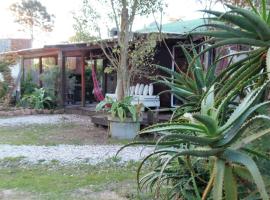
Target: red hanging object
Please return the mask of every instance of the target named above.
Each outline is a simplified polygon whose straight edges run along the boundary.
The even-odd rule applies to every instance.
[[[97,77],[95,70],[95,67],[93,63],[92,65],[92,78],[94,87],[93,88],[94,91],[93,92],[95,97],[98,102],[99,100],[99,102],[104,100],[104,97],[102,93],[102,89],[100,87],[98,82]]]

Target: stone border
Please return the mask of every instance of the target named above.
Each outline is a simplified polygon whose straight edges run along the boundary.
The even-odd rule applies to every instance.
[[[28,115],[45,114],[63,114],[65,113],[64,109],[57,109],[53,110],[43,109],[34,109],[10,107],[9,108],[5,107],[0,107],[0,116],[23,116]]]

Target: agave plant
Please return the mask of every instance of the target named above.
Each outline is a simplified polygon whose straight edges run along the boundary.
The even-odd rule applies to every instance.
[[[238,192],[239,187],[243,185],[250,189],[248,193],[253,189],[264,200],[269,199],[262,175],[252,157],[251,154],[264,155],[248,148],[249,144],[269,133],[270,129],[261,127],[259,131],[250,133],[248,131],[254,122],[261,120],[269,122],[269,116],[256,114],[258,109],[270,104],[270,102],[265,102],[257,104],[258,100],[269,82],[253,90],[244,98],[240,104],[234,107],[227,103],[235,98],[228,94],[217,107],[215,101],[214,86],[212,86],[201,102],[200,112],[186,114],[178,122],[169,122],[155,125],[142,130],[139,134],[154,134],[158,133],[162,136],[156,143],[143,143],[150,145],[155,145],[156,150],[144,159],[139,167],[137,176],[140,189],[147,188],[154,190],[156,195],[160,198],[163,190],[162,186],[167,186],[166,190],[170,196],[167,198],[192,199],[206,199],[211,195],[212,199],[219,200],[225,199],[227,200],[242,199],[244,194]],[[151,161],[155,164],[152,171],[141,177],[142,168],[147,161]],[[198,166],[205,169],[209,170],[209,174],[205,176],[204,170],[198,170]],[[142,144],[136,142],[128,145]],[[249,188],[250,184],[254,187]],[[205,188],[200,190],[203,185]]]
[[[180,116],[186,112],[193,112],[198,110],[200,106],[199,106],[202,99],[206,92],[210,87],[213,83],[216,77],[215,73],[217,65],[214,62],[211,66],[206,66],[202,63],[197,51],[193,45],[191,51],[189,51],[185,47],[181,45],[181,48],[184,54],[189,65],[187,72],[182,71],[180,70],[174,71],[165,67],[159,66],[156,67],[170,76],[158,76],[158,80],[157,82],[168,86],[169,90],[165,91],[171,93],[184,104],[177,108],[174,117]],[[195,61],[193,64],[192,62],[195,57]]]
[[[237,85],[244,81],[249,79],[253,76],[262,72],[269,73],[270,71],[270,53],[269,49],[270,45],[270,13],[267,8],[267,2],[264,0],[261,1],[261,8],[256,8],[250,0],[248,1],[252,10],[248,10],[230,5],[226,5],[230,10],[227,12],[223,12],[208,10],[204,10],[202,11],[213,16],[209,20],[210,23],[203,25],[214,29],[208,31],[198,32],[194,32],[190,34],[208,36],[211,38],[207,42],[215,42],[208,48],[207,48],[198,55],[200,55],[214,48],[232,44],[246,45],[250,46],[251,50],[243,53],[248,55],[246,58],[235,63],[222,72],[220,76],[217,77],[216,81],[219,81],[221,87],[216,89],[219,90],[217,97],[221,98]],[[267,80],[266,76],[261,76],[261,81],[258,83],[261,84]]]

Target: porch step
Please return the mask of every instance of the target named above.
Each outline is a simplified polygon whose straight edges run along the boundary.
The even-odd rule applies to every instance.
[[[95,113],[97,114],[91,116],[91,119],[92,123],[98,126],[98,125],[105,126],[107,127],[109,124],[107,117],[107,115],[105,114],[99,114]],[[157,122],[164,122],[169,120],[171,115],[167,114],[160,114],[158,117]],[[149,115],[148,117],[146,113],[145,113],[143,117],[143,121],[141,122],[141,126],[146,126],[150,125]]]
[[[107,127],[109,125],[107,117],[107,115],[93,115],[95,116],[91,116],[91,120],[93,124],[98,125],[105,126]]]
[[[76,106],[66,106],[64,110],[65,110],[65,113],[70,114],[75,114],[88,116],[92,116],[97,114],[96,110],[95,112],[95,107],[93,106],[86,107]]]

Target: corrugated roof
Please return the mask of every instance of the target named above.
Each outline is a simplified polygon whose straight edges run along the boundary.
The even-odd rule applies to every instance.
[[[178,34],[185,35],[189,33],[195,28],[201,25],[205,24],[205,23],[204,19],[194,19],[196,20],[192,20],[182,21],[182,20],[169,23],[165,24],[162,25],[162,29],[161,31],[162,33],[171,34]],[[155,33],[159,32],[159,28],[154,24],[153,24],[149,26],[135,32],[144,33]],[[203,29],[204,31],[205,29],[205,27],[201,27],[203,28],[195,29],[198,31]]]

